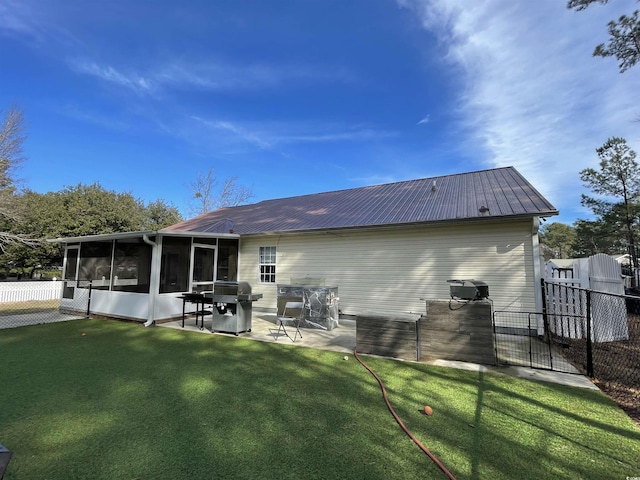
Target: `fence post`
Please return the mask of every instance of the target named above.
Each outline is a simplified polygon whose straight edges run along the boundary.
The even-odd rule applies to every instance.
[[[586,351],[586,372],[589,377],[594,377],[593,364],[592,340],[591,335],[591,291],[586,289],[586,334],[587,338]]]
[[[551,370],[553,370],[553,358],[552,347],[551,342],[552,342],[550,329],[549,325],[547,305],[547,292],[546,288],[547,284],[545,278],[541,279],[542,299],[542,314],[543,320],[544,336],[546,339],[547,344],[549,353],[550,365]]]
[[[547,299],[546,286],[546,282],[544,278],[542,278],[541,281],[542,303],[542,311],[543,321],[544,335],[548,337],[549,336],[549,332],[547,328],[548,319],[547,318]]]

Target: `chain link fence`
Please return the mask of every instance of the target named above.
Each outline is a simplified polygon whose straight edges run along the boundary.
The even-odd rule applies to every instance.
[[[64,288],[68,288],[67,282],[57,281],[25,282],[17,281],[15,282],[0,282],[0,329],[23,327],[24,326],[67,321],[72,319],[83,318],[87,316],[80,310],[70,311],[60,307]],[[85,313],[88,305],[89,289],[85,289],[84,299],[80,299],[78,304],[84,306]]]
[[[580,372],[591,377],[594,382],[636,420],[640,422],[640,297],[612,294],[594,291],[573,286],[562,286],[560,292],[557,285],[542,284],[545,297],[545,330],[549,339],[552,343],[561,347],[562,355],[580,370]]]

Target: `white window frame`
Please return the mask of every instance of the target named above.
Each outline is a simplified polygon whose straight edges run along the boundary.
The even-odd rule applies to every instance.
[[[192,243],[190,261],[189,277],[192,292],[196,290],[201,291],[203,287],[210,286],[210,289],[206,289],[203,291],[209,291],[213,292],[214,284],[217,279],[216,277],[217,273],[217,245],[197,243]],[[195,268],[195,253],[197,248],[211,250],[213,251],[213,279],[204,281],[195,281],[193,277]]]
[[[276,284],[277,247],[274,244],[273,246],[260,246],[258,254],[258,279],[260,284]]]
[[[62,280],[73,281],[77,281],[78,277],[80,258],[80,245],[67,245],[65,253],[63,263]],[[71,250],[76,250],[75,269],[75,273],[74,278],[67,278],[67,269],[69,268],[68,261],[68,252]]]

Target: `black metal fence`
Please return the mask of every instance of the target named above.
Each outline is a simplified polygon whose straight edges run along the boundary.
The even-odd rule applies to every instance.
[[[563,354],[562,345],[557,343],[550,335],[544,335],[548,329],[545,325],[543,312],[505,311],[493,311],[494,340],[496,363],[503,366],[509,365],[556,371],[560,372],[577,374],[581,373]]]
[[[64,288],[68,288],[67,282],[3,282],[0,286],[0,329],[15,328],[24,326],[59,322],[88,316],[91,288],[91,284],[80,291],[78,302],[80,308],[68,311],[61,307],[61,298]]]

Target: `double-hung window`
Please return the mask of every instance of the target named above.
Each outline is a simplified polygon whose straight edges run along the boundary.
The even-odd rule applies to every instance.
[[[259,247],[259,267],[260,283],[276,283],[276,247],[274,246]]]

